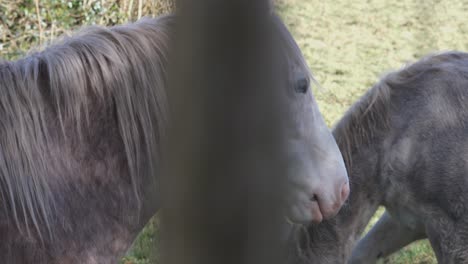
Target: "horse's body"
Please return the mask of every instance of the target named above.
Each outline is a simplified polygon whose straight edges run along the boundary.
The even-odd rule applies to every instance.
[[[174,25],[174,16],[168,16],[112,28],[89,27],[76,36],[64,39],[44,50],[17,61],[0,63],[0,190],[2,206],[0,212],[0,257],[4,263],[100,263],[115,263],[123,255],[145,223],[159,209],[158,182],[161,153],[160,144],[165,137],[169,115],[168,99],[166,95],[167,54]],[[289,151],[291,159],[288,178],[292,187],[288,201],[291,209],[287,217],[296,222],[320,221],[335,214],[348,195],[347,175],[341,155],[331,134],[327,129],[309,89],[309,73],[297,45],[281,21],[273,16],[289,65],[285,71],[291,82],[285,86],[285,102],[292,106],[292,117],[288,119]]]
[[[309,243],[305,252],[317,263],[373,263],[416,240],[428,237],[440,263],[468,263],[468,155],[467,141],[468,127],[468,54],[451,52],[425,58],[399,71],[389,74],[363,96],[338,123],[333,133],[347,163],[352,191],[348,202],[335,218],[308,230]],[[386,212],[366,237],[362,239],[353,251],[354,245],[379,205],[386,206]]]
[[[468,134],[468,54],[453,52],[430,57],[422,60],[396,74],[388,77],[387,82],[390,95],[388,104],[390,108],[387,118],[383,117],[390,132],[386,136],[382,134],[376,149],[380,149],[381,167],[375,166],[369,168],[375,175],[378,189],[384,190],[378,197],[380,204],[386,206],[386,212],[366,237],[361,240],[353,253],[352,263],[375,263],[377,258],[384,257],[419,239],[429,238],[439,263],[468,263]]]

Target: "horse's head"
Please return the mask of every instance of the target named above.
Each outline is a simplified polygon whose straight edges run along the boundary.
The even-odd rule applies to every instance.
[[[318,223],[335,215],[339,210],[347,198],[350,192],[347,173],[341,153],[330,131],[324,121],[310,88],[312,79],[302,54],[297,45],[283,23],[277,19],[279,34],[280,47],[286,55],[286,70],[289,74],[288,82],[285,86],[285,93],[287,114],[286,129],[288,156],[287,166],[288,176],[287,180],[291,187],[288,191],[288,218],[295,223],[307,223],[311,222]]]

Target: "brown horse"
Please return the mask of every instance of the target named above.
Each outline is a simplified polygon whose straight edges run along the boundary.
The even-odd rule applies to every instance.
[[[43,50],[16,61],[0,63],[0,134],[0,188],[2,206],[0,212],[0,258],[6,263],[114,263],[123,255],[146,222],[160,208],[158,182],[162,154],[160,146],[165,137],[169,116],[166,92],[167,58],[174,27],[174,16],[166,16],[155,19],[144,19],[136,23],[108,28],[94,26],[86,28],[73,37],[65,38]],[[309,87],[310,75],[300,51],[283,23],[273,14],[272,21],[281,40],[282,51],[290,64],[284,72],[289,78],[284,90],[284,99],[294,110],[288,122],[289,148],[291,160],[287,176],[293,190],[288,198],[290,211],[286,217],[297,223],[318,222],[337,213],[349,193],[347,175],[341,155],[331,134],[324,123]]]

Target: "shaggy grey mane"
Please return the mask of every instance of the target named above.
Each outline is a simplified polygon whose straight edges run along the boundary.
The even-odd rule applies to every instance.
[[[137,178],[144,173],[154,174],[154,165],[159,156],[158,143],[163,134],[167,121],[167,100],[165,92],[166,60],[169,32],[173,19],[167,16],[156,19],[143,19],[136,23],[108,28],[95,26],[85,28],[74,36],[61,39],[41,52],[33,53],[22,59],[11,62],[0,62],[0,189],[2,208],[9,218],[13,218],[20,230],[25,229],[29,234],[33,229],[40,235],[46,230],[52,237],[51,218],[61,215],[55,201],[62,199],[52,191],[53,187],[66,182],[53,158],[54,142],[58,140],[67,141],[70,133],[78,133],[80,139],[72,144],[78,146],[85,135],[84,131],[90,126],[89,119],[93,114],[91,106],[98,104],[109,105],[115,109],[120,135],[124,145],[134,193],[139,197],[140,187]],[[80,171],[65,164],[61,165],[79,175]]]

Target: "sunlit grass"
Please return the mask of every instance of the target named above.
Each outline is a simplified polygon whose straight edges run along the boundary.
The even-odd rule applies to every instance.
[[[146,226],[126,256],[122,260],[119,264],[155,264],[159,263],[159,255],[157,250],[159,234],[158,230],[159,224],[159,220],[156,215]]]

